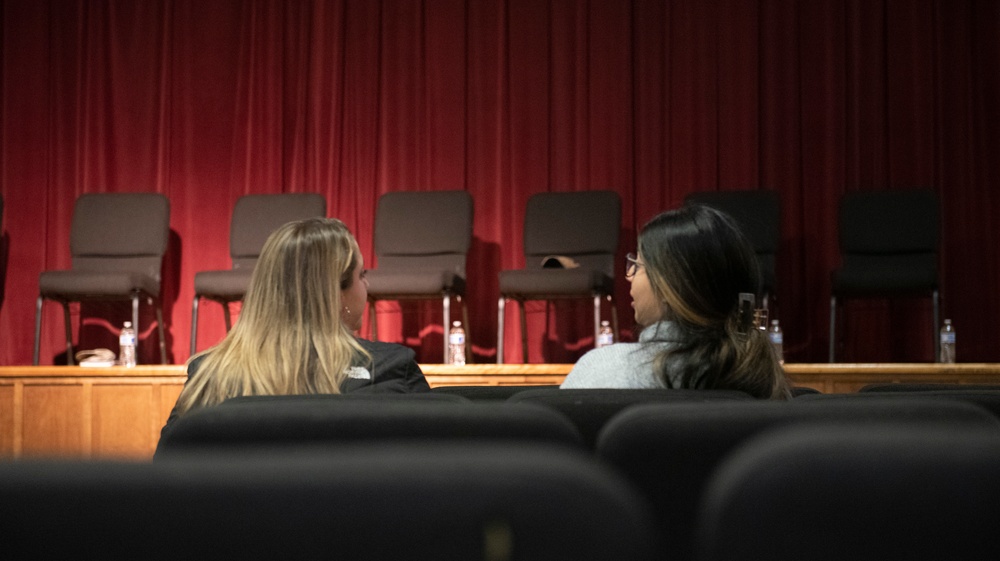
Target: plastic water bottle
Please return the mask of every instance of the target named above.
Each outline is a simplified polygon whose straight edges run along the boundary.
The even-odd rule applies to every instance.
[[[600,329],[597,336],[595,347],[598,348],[610,345],[614,343],[614,334],[612,329],[610,326],[609,321],[603,320],[600,325]]]
[[[783,349],[783,332],[779,324],[779,320],[775,319],[771,321],[771,325],[767,332],[771,343],[779,360],[779,363],[784,364]]]
[[[940,352],[939,363],[956,363],[956,354],[955,345],[956,335],[950,319],[945,319],[944,324],[940,331]]]
[[[136,333],[130,321],[126,321],[120,333],[119,339],[120,347],[119,359],[122,366],[131,367],[136,367]]]
[[[448,362],[453,365],[466,365],[465,352],[466,339],[464,330],[461,322],[456,320],[453,323],[448,336],[449,340],[449,353]]]

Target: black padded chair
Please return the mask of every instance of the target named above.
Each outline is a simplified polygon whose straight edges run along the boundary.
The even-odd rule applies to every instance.
[[[916,400],[895,400],[884,398],[879,400],[814,403],[754,401],[702,403],[646,404],[633,406],[609,421],[599,435],[596,450],[598,456],[624,474],[652,503],[664,543],[670,545],[671,559],[691,559],[696,515],[708,478],[730,453],[752,437],[776,427],[852,423],[862,432],[891,422],[913,422],[925,427],[946,426],[1000,432],[1000,421],[981,408],[956,401]],[[784,531],[791,531],[786,520]]]
[[[614,301],[615,259],[621,225],[621,201],[617,193],[610,191],[537,193],[528,200],[524,223],[523,243],[526,265],[524,269],[501,271],[499,275],[497,362],[504,363],[505,310],[507,299],[519,303],[522,344],[522,361],[528,363],[526,317],[524,307],[526,301],[592,298],[593,304],[593,330],[595,343],[600,329],[601,299],[607,299],[610,303],[613,332],[618,340],[618,319]],[[548,259],[553,257],[568,258],[576,267],[567,268],[561,259]],[[560,267],[548,267],[549,263],[559,263]]]
[[[1000,477],[1000,438],[994,431],[977,431],[966,428],[897,426],[862,430],[840,427],[795,428],[772,432],[752,441],[726,461],[707,487],[698,529],[699,559],[705,561],[744,559],[837,561],[841,560],[870,561],[893,559],[1000,559]]]
[[[68,364],[73,365],[72,329],[69,306],[73,302],[131,300],[131,321],[137,333],[141,333],[139,318],[140,302],[145,301],[155,309],[162,364],[166,364],[167,358],[161,299],[161,273],[163,257],[168,247],[170,214],[169,200],[164,195],[156,193],[93,193],[81,195],[75,202],[70,234],[71,269],[44,272],[39,277],[39,294],[36,304],[36,319],[33,364],[39,363],[43,302],[47,300],[57,301],[63,306]]]
[[[696,204],[712,207],[725,213],[733,219],[750,242],[758,258],[761,274],[761,294],[765,308],[769,308],[771,301],[776,295],[776,257],[780,244],[780,201],[778,193],[772,190],[743,190],[739,191],[708,191],[691,193],[684,199],[687,205]]]
[[[874,391],[870,390],[862,392],[806,395],[798,396],[795,400],[807,402],[813,401],[820,402],[855,401],[890,399],[902,400],[913,399],[917,400],[938,399],[963,401],[977,405],[992,413],[1000,419],[1000,389],[962,389],[940,390],[927,389],[910,391]]]
[[[351,394],[324,396],[281,396],[261,398],[245,398],[193,411],[181,416],[161,435],[156,454],[157,460],[179,452],[214,449],[245,451],[271,446],[290,447],[305,444],[339,445],[361,441],[419,440],[425,442],[436,440],[458,442],[463,440],[540,442],[580,447],[581,439],[577,430],[566,418],[547,408],[535,405],[515,405],[503,403],[472,403],[459,396],[429,393],[421,396],[406,396]]]
[[[395,561],[402,559],[466,560],[484,559],[652,561],[655,538],[647,505],[618,475],[583,453],[540,445],[391,443],[368,443],[331,450],[299,449],[264,451],[252,457],[206,452],[155,462],[18,461],[0,463],[0,524],[4,528],[3,553],[5,559],[143,560],[214,559],[310,561],[323,558]]]
[[[457,395],[473,401],[503,401],[518,393],[525,391],[541,389],[558,389],[559,385],[534,385],[530,386],[520,385],[509,386],[503,385],[493,385],[489,386],[439,386],[431,389],[434,394]]]
[[[631,406],[644,403],[700,403],[718,401],[741,401],[754,400],[752,396],[743,392],[732,390],[649,389],[532,389],[515,393],[507,401],[511,403],[536,403],[550,407],[560,412],[572,421],[582,435],[587,446],[593,448],[596,442],[598,433],[605,424],[618,413]]]
[[[393,192],[382,195],[378,202],[374,230],[374,243],[377,267],[368,271],[369,320],[372,339],[378,340],[376,302],[384,300],[441,299],[443,312],[443,363],[448,362],[448,335],[451,324],[451,299],[455,298],[461,303],[463,323],[468,336],[469,325],[466,301],[466,261],[472,239],[473,203],[471,195],[464,191],[432,191],[428,192]],[[471,344],[466,344],[467,363],[471,356]]]
[[[836,346],[836,322],[838,302],[848,298],[882,298],[930,296],[932,302],[933,324],[928,331],[931,336],[936,360],[939,349],[939,298],[938,255],[940,236],[939,204],[936,194],[928,190],[906,190],[902,191],[861,191],[845,193],[840,203],[839,226],[839,240],[842,259],[841,267],[832,273],[832,290],[830,304],[829,362],[835,362]]]
[[[326,200],[322,195],[303,193],[287,193],[283,194],[262,194],[241,196],[236,201],[232,215],[230,233],[230,254],[233,267],[229,270],[202,271],[195,274],[190,341],[190,355],[196,353],[199,303],[202,298],[220,303],[223,309],[226,332],[232,328],[230,304],[242,300],[248,287],[253,270],[267,237],[275,230],[286,223],[307,218],[326,216]]]
[[[974,384],[940,383],[899,382],[901,383],[875,383],[864,386],[857,391],[865,393],[871,392],[888,393],[897,392],[948,391],[1000,391],[1000,384]]]

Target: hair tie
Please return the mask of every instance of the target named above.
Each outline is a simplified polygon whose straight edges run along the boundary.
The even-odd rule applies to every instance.
[[[768,310],[765,308],[755,308],[755,295],[751,293],[739,293],[738,298],[737,323],[737,329],[740,333],[747,334],[752,329],[766,330],[768,321]]]

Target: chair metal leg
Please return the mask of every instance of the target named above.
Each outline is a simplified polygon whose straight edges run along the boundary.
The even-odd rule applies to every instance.
[[[836,337],[835,333],[836,323],[836,297],[831,295],[830,308],[830,318],[829,341],[829,351],[828,362],[832,364],[835,360],[835,355]]]
[[[165,329],[163,319],[162,308],[159,301],[155,301],[155,305],[156,317],[157,321],[161,359],[161,364],[167,364],[167,356],[165,338]]]
[[[446,364],[450,362],[449,358],[449,338],[451,325],[450,314],[450,295],[446,293],[442,297],[443,317],[443,357],[442,364]],[[464,325],[463,328],[467,329],[468,325]]]
[[[75,364],[75,357],[73,356],[72,331],[72,326],[69,307],[69,302],[62,302],[63,309],[66,340],[67,356],[67,364],[71,366]]]
[[[131,300],[132,304],[132,325],[135,330],[136,336],[136,361],[138,365],[138,345],[141,332],[139,322],[139,297],[138,293],[134,293]]]
[[[190,335],[190,355],[193,356],[196,352],[197,332],[198,326],[199,304],[200,297],[196,294],[193,299],[192,308],[191,330]]]
[[[519,308],[519,313],[521,330],[522,352],[522,364],[528,364],[528,340],[527,333],[526,310],[526,302],[523,300],[517,300]],[[548,306],[548,302],[546,302],[546,306]]]
[[[465,325],[466,333],[466,343],[465,347],[466,361],[467,364],[471,364],[472,360],[471,361],[472,355],[471,350],[472,346],[470,338],[471,330],[469,321],[468,310],[465,300],[461,296],[457,296],[458,301],[461,303],[462,310],[463,324]]]
[[[377,309],[376,308],[377,300],[369,300],[369,322],[370,336],[373,341],[378,341]]]
[[[936,362],[940,359],[940,341],[939,332],[940,320],[939,297],[939,292],[936,288],[932,293],[933,322],[932,329],[932,336],[934,352],[934,357],[933,361]]]
[[[132,324],[138,338],[140,332],[139,317],[139,310],[140,300],[138,294],[134,294],[131,300],[132,304]]]
[[[502,295],[498,300],[498,319],[497,342],[497,346],[496,350],[497,354],[497,364],[504,364],[504,348],[505,308],[506,300]]]
[[[36,302],[36,311],[35,334],[34,342],[33,365],[39,365],[40,349],[41,322],[42,320],[42,311],[44,299],[42,296],[39,296]]]
[[[615,341],[618,342],[620,341],[619,329],[619,323],[618,319],[617,308],[614,300],[613,295],[609,294],[607,297],[611,310],[612,323],[612,327]]]
[[[600,330],[601,306],[601,300],[602,298],[600,294],[593,295],[594,311],[593,325],[594,329],[594,345],[596,346],[599,339]]]
[[[230,313],[229,303],[225,301],[220,302],[223,309],[225,328],[228,334],[232,327],[231,311]]]

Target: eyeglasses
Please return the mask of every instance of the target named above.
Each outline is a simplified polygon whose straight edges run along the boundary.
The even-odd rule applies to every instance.
[[[626,279],[631,280],[635,276],[637,272],[639,267],[644,267],[645,265],[637,260],[636,254],[630,253],[626,257],[626,269],[625,271]]]

